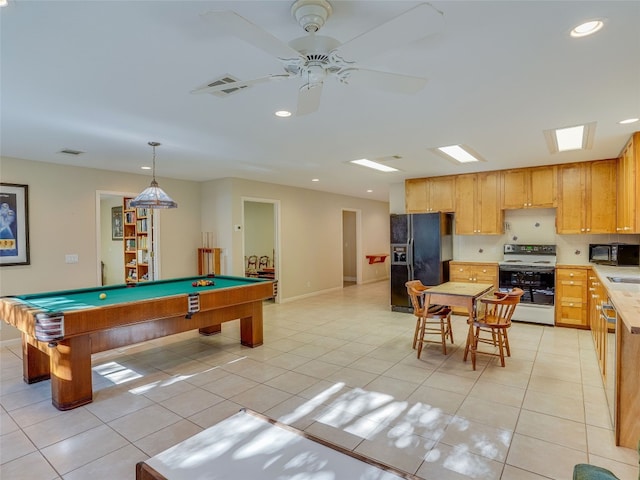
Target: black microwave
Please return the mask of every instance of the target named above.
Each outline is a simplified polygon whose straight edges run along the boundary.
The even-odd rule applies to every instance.
[[[615,243],[609,244],[589,244],[589,261],[592,263],[617,266],[640,266],[640,245]]]

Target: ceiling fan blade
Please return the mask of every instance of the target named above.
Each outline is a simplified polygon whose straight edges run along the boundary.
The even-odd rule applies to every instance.
[[[425,78],[379,71],[363,69],[354,69],[348,71],[348,76],[344,79],[345,83],[364,87],[368,87],[383,90],[404,94],[412,94],[416,93],[424,87],[428,80]]]
[[[200,16],[214,26],[216,29],[237,37],[273,56],[283,59],[292,59],[301,57],[300,53],[295,50],[288,45],[258,26],[232,11],[222,11],[218,12],[207,12]]]
[[[257,84],[289,78],[293,75],[285,74],[274,74],[255,79],[226,83],[218,81],[202,85],[191,91],[192,94],[197,94],[212,93],[229,90],[230,91],[236,89],[242,88]]]
[[[317,83],[315,84],[305,84],[299,89],[297,110],[295,115],[300,116],[305,115],[317,111],[319,107],[323,84],[321,83]]]
[[[348,41],[337,48],[338,55],[346,60],[356,60],[360,62],[381,52],[410,43],[416,40],[437,32],[442,28],[443,14],[428,3],[423,3],[384,23],[379,25]]]

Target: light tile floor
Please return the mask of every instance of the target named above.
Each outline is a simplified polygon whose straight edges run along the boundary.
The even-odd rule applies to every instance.
[[[481,356],[476,372],[462,358],[466,329],[464,317],[454,317],[455,344],[445,357],[436,346],[428,346],[419,361],[411,347],[414,316],[390,311],[386,281],[339,290],[279,305],[264,304],[265,345],[254,349],[240,346],[238,321],[224,324],[221,336],[202,337],[192,332],[94,355],[94,403],[64,413],[51,406],[49,381],[27,386],[21,379],[20,345],[4,346],[1,351],[0,394],[0,477],[4,479],[134,479],[134,465],[193,435],[245,407],[254,410],[425,479],[571,479],[574,464],[588,462],[608,468],[623,480],[638,480],[638,456],[635,450],[616,447],[590,332],[517,323],[509,330],[513,355],[502,369],[494,360]]]

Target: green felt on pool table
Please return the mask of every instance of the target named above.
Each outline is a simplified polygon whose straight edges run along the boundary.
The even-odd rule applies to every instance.
[[[32,294],[20,295],[14,297],[35,307],[53,312],[60,312],[112,305],[170,296],[201,292],[210,290],[236,287],[266,281],[258,278],[223,276],[216,276],[212,278],[203,276],[142,282],[130,287],[125,284]],[[193,287],[192,282],[205,279],[214,281],[215,285]],[[99,298],[102,293],[107,294],[105,299]]]

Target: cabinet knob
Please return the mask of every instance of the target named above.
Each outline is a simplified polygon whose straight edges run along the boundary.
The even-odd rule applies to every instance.
[[[483,269],[483,273],[486,273],[488,271],[485,269]]]
[[[590,232],[590,228],[587,228],[586,231],[589,232]]]
[[[572,285],[574,284],[574,281],[570,281],[569,284]]]
[[[569,303],[569,306],[572,307],[575,305],[573,303]]]
[[[572,277],[574,276],[574,273],[570,273],[569,276]]]

